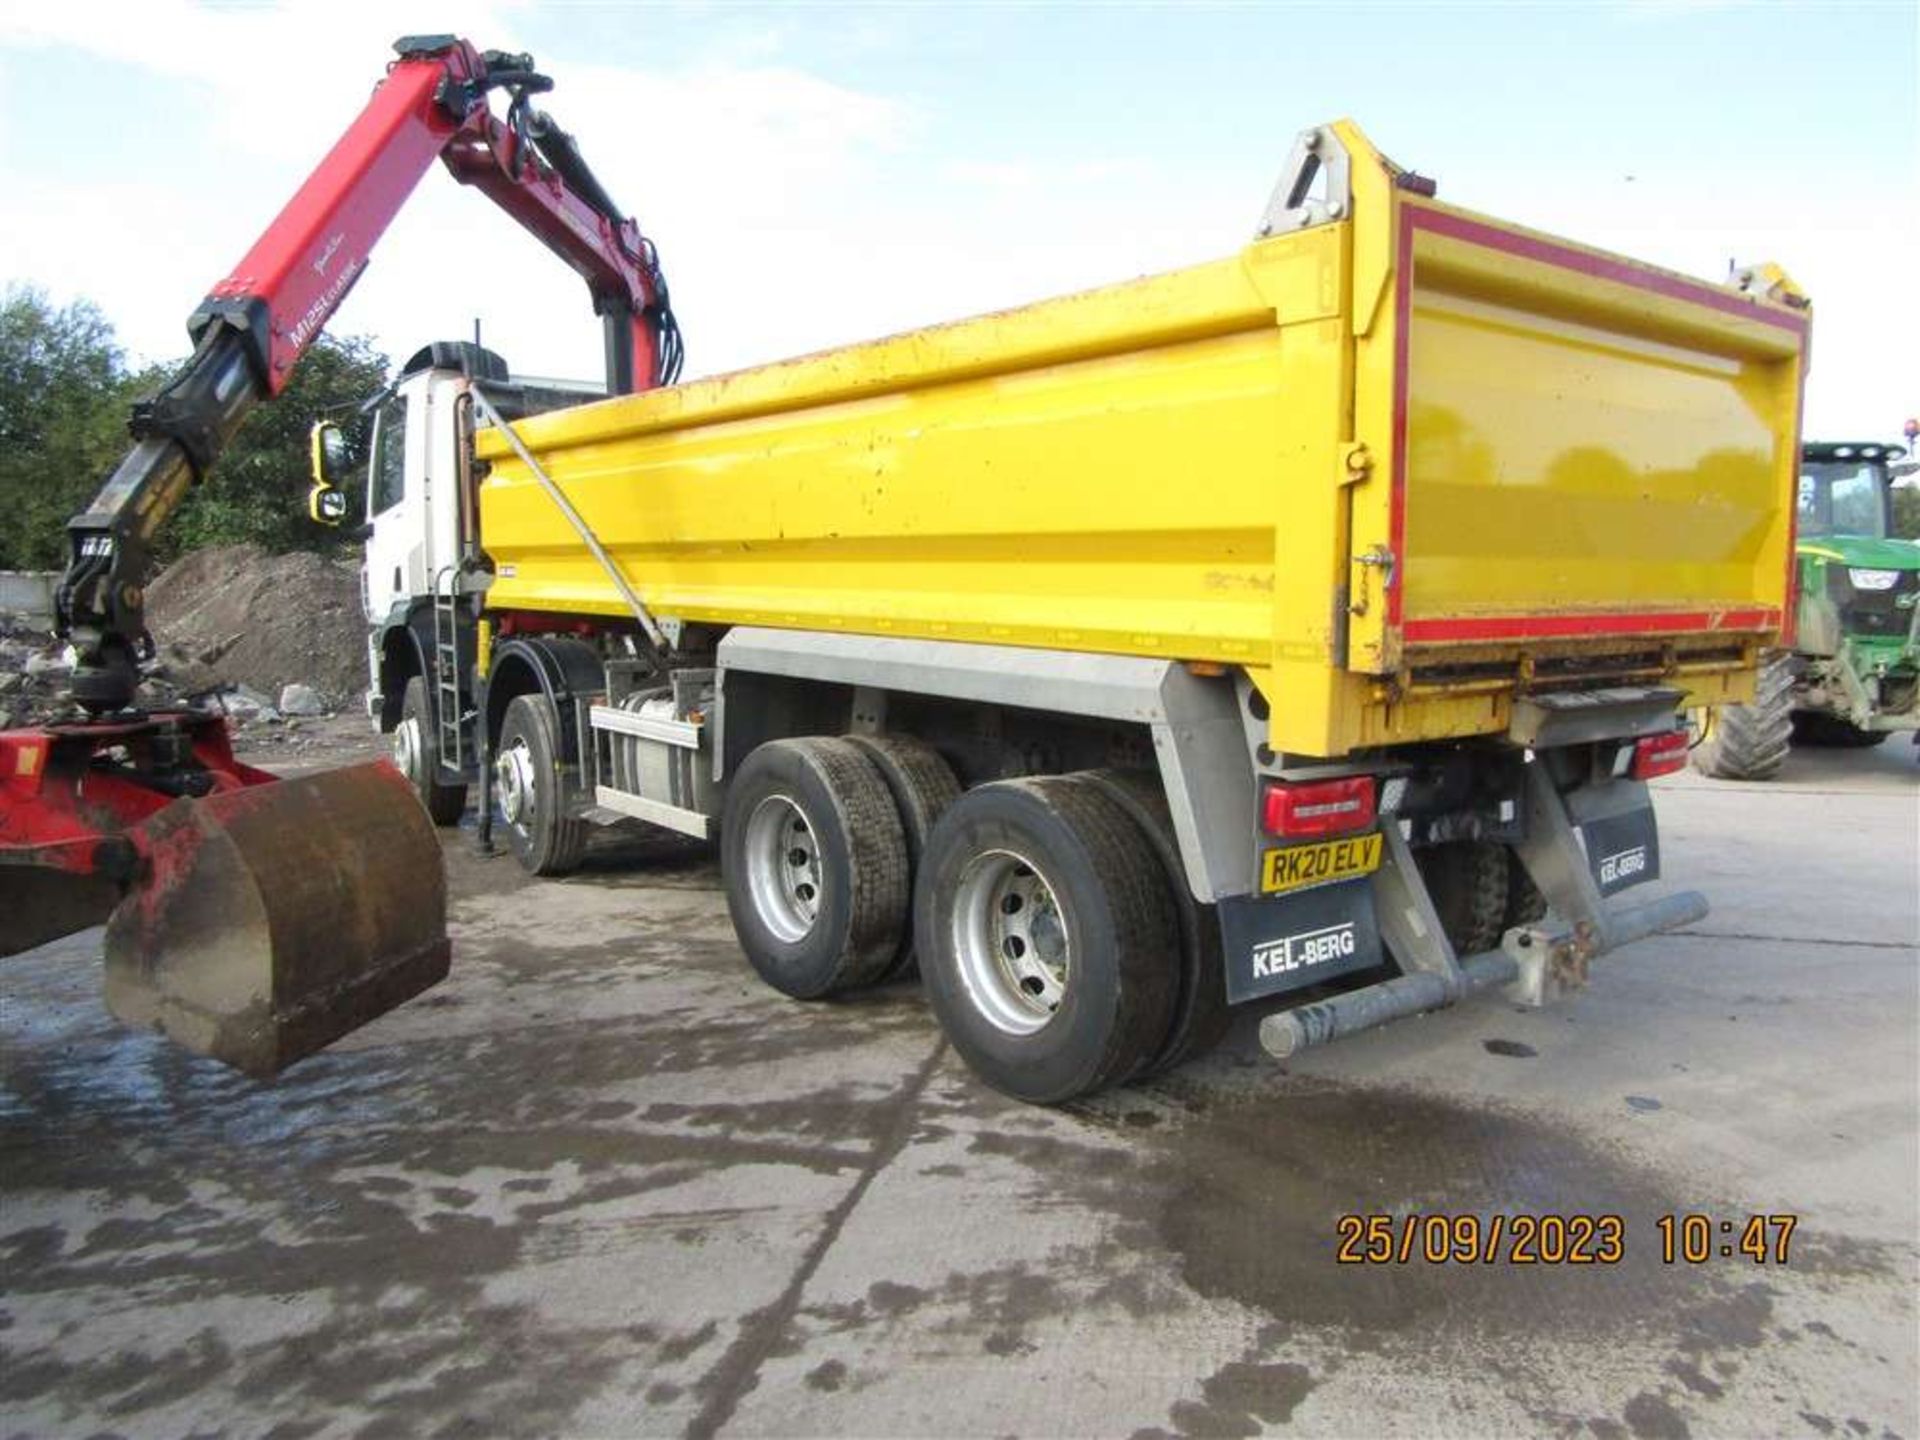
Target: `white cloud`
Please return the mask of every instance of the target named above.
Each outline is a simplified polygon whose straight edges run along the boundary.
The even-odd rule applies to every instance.
[[[112,24],[70,6],[0,9],[0,43],[21,52],[61,46],[173,80],[181,90],[176,126],[200,144],[173,162],[174,183],[143,179],[139,145],[75,168],[69,180],[1,173],[20,212],[38,220],[0,236],[0,273],[99,300],[134,351],[163,356],[181,348],[184,316],[228,264],[233,265],[359,108],[382,72],[395,34],[435,25],[423,7],[356,5],[219,12],[167,0],[122,10]],[[760,319],[730,300],[742,268],[772,275],[792,260],[835,271],[830,222],[857,184],[864,162],[899,145],[913,123],[906,108],[773,63],[711,64],[673,74],[628,70],[562,57],[538,57],[559,82],[551,103],[618,200],[664,237],[676,291],[723,316],[715,332],[757,333]],[[478,196],[465,194],[434,166],[376,251],[370,271],[336,317],[336,328],[376,331],[397,356],[429,337],[467,333],[476,313],[517,363],[550,372],[595,373],[599,363],[598,329],[575,277]],[[460,20],[478,44],[516,48],[506,8],[465,6]],[[783,279],[785,307],[818,289],[789,272]],[[738,340],[725,348],[739,360],[751,347]]]
[[[404,34],[444,31],[447,7],[414,0],[328,0],[324,4],[211,7],[186,0],[120,0],[116,3],[47,3],[43,0],[13,0],[0,6],[0,45],[27,50],[60,46],[181,82],[205,120],[218,120],[224,140],[239,152],[312,158],[337,134],[338,120],[364,99],[392,57],[391,41]],[[461,21],[490,48],[514,48],[509,14],[522,6],[485,0],[462,0]],[[169,116],[145,117],[148,126],[163,127]]]
[[[703,62],[675,69],[623,67],[551,47],[538,58],[557,83],[548,101],[610,188],[659,241],[689,341],[691,373],[713,372],[1224,255],[1245,240],[1273,174],[1225,173],[1200,158],[1096,154],[1061,160],[985,148],[966,114],[945,114],[913,99],[852,88],[779,62],[779,35],[766,27],[720,25]],[[411,2],[211,10],[173,0],[114,8],[0,3],[0,63],[20,67],[54,46],[156,76],[178,99],[111,156],[75,156],[67,174],[27,176],[0,145],[0,180],[21,223],[0,226],[0,274],[99,300],[135,353],[178,354],[186,313],[247,247],[352,116],[382,72],[395,34],[446,26],[445,10]],[[1530,224],[1717,280],[1728,257],[1780,259],[1814,296],[1818,315],[1809,432],[1874,433],[1895,426],[1914,402],[1901,346],[1920,326],[1913,287],[1888,286],[1920,226],[1913,184],[1830,174],[1827,193],[1875,194],[1875,205],[1835,204],[1768,177],[1752,157],[1729,156],[1722,176],[1682,152],[1637,158],[1638,181],[1595,177],[1613,158],[1572,154],[1556,174],[1527,173],[1485,138],[1463,152],[1399,156],[1445,178],[1444,196]],[[478,196],[464,193],[434,166],[394,225],[335,328],[376,333],[397,359],[428,339],[467,334],[478,313],[491,343],[529,372],[594,376],[600,367],[599,333],[578,280]],[[458,7],[462,30],[481,45],[524,49],[519,4],[493,0]],[[37,130],[43,117],[0,112],[0,124]]]
[[[538,56],[557,86],[544,102],[577,139],[611,192],[658,239],[690,346],[690,373],[711,373],[1224,253],[1241,238],[1258,197],[1237,197],[1226,228],[1211,223],[1208,205],[1140,196],[1168,182],[1128,157],[1099,157],[1048,167],[1016,155],[927,163],[933,121],[907,101],[848,88],[772,60],[736,35],[720,48],[728,58],[673,71],[624,68],[558,52]],[[181,87],[179,127],[200,142],[175,162],[176,182],[144,178],[130,146],[125,177],[102,181],[99,163],[59,180],[12,178],[15,200],[42,223],[0,238],[0,272],[98,300],[136,353],[162,357],[184,347],[183,320],[200,296],[243,253],[357,109],[384,65],[393,34],[434,21],[370,5],[213,12],[172,0],[128,11],[121,26],[43,11],[0,11],[0,45],[75,48],[170,79]],[[488,341],[529,372],[591,376],[600,368],[600,335],[577,279],[477,195],[465,194],[434,166],[393,224],[366,275],[335,316],[335,330],[375,332],[397,359],[427,339],[466,334],[482,315]],[[461,16],[476,43],[512,48],[510,7]],[[268,66],[229,64],[233,55],[299,56],[299,82]]]

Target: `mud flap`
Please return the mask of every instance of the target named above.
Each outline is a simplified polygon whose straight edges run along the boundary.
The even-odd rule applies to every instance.
[[[1228,1003],[1232,1004],[1301,989],[1347,973],[1380,965],[1383,955],[1371,883],[1362,878],[1283,895],[1228,897],[1217,904],[1227,968]]]
[[[390,764],[379,762],[174,802],[127,833],[142,857],[140,875],[107,924],[105,992],[111,1012],[128,1024],[156,1028],[187,1048],[261,1077],[270,1076],[444,979],[449,967],[444,870],[435,828],[407,782]]]
[[[1643,782],[1620,780],[1575,791],[1567,800],[1570,820],[1577,826],[1584,842],[1588,866],[1601,896],[1608,897],[1630,887],[1660,877],[1660,855],[1658,829],[1651,797]]]

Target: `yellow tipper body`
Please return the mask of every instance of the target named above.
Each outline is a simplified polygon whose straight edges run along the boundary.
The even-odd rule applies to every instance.
[[[1406,189],[1355,127],[1331,126],[1352,157],[1352,209],[1340,220],[1262,240],[1227,259],[1018,309],[523,421],[515,429],[655,614],[680,619],[1163,657],[1244,667],[1267,700],[1274,748],[1298,755],[1504,730],[1513,698],[1536,686],[1665,679],[1705,702],[1748,697],[1757,650],[1777,637],[1787,605],[1806,309],[1647,267],[1443,206]],[[482,544],[497,567],[491,611],[622,617],[627,605],[558,509],[497,431],[480,432]]]

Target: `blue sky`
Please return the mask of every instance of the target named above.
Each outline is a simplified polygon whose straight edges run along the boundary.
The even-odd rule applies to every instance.
[[[1395,159],[1440,178],[1442,198],[1717,280],[1730,260],[1779,259],[1813,295],[1818,312],[1808,428],[1822,435],[1892,434],[1920,405],[1914,253],[1920,253],[1920,69],[1914,4],[1790,5],[1663,0],[1602,6],[804,6],[335,3],[206,8],[170,0],[57,7],[0,0],[0,177],[13,201],[0,232],[0,278],[96,299],[138,355],[174,353],[194,300],[231,266],[364,98],[398,32],[456,27],[483,46],[531,49],[558,83],[549,105],[661,245],[689,340],[691,373],[709,372],[1225,254],[1247,239],[1294,130],[1349,114]],[[378,337],[396,357],[430,337],[466,333],[476,312],[518,369],[589,377],[598,370],[597,329],[572,278],[476,197],[431,173],[334,324]]]

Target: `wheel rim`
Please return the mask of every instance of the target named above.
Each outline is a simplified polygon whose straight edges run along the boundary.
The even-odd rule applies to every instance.
[[[817,920],[825,890],[817,833],[805,812],[789,795],[773,794],[760,801],[748,819],[744,847],[749,896],[764,925],[782,942],[795,943],[807,937]]]
[[[495,759],[496,790],[504,817],[511,826],[524,832],[528,827],[533,810],[535,794],[534,767],[530,750],[524,738],[516,737]]]
[[[1031,1035],[1049,1023],[1065,999],[1072,972],[1071,942],[1056,892],[1044,873],[1028,858],[1012,851],[994,850],[973,857],[962,875],[954,898],[953,939],[960,976],[977,1010],[996,1028],[1013,1035]]]
[[[410,716],[401,721],[392,733],[391,746],[392,756],[395,764],[405,776],[417,783],[422,779],[421,750],[421,731],[418,719]]]

